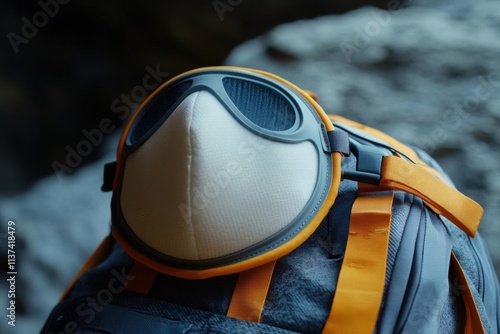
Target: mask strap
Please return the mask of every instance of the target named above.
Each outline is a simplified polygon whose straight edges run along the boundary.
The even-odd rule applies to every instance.
[[[436,213],[446,217],[470,236],[474,237],[479,226],[483,211],[482,207],[477,203],[454,188],[435,177],[422,167],[395,156],[386,156],[382,161],[380,185],[391,188],[405,191],[420,197]]]
[[[158,274],[158,272],[151,268],[135,260],[132,267],[127,275],[133,278],[127,282],[126,281],[125,290],[142,294],[147,295],[153,284]]]
[[[265,264],[239,273],[239,275],[226,316],[252,322],[260,322],[262,312],[267,295],[276,261],[275,260]]]
[[[342,170],[342,178],[408,192],[421,198],[434,212],[447,218],[470,236],[474,237],[479,226],[483,211],[480,205],[451,186],[438,178],[425,168],[398,156],[392,156],[372,146],[365,145],[351,140],[351,152],[357,157],[357,165],[355,170]]]

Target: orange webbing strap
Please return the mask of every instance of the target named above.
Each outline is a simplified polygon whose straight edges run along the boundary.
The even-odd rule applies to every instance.
[[[244,271],[239,274],[229,307],[227,312],[227,316],[247,321],[260,322],[262,312],[271,280],[276,261],[273,261],[258,267]]]
[[[113,238],[109,235],[104,238],[97,248],[85,262],[74,277],[71,282],[70,282],[61,296],[59,300],[60,302],[65,299],[77,281],[80,277],[82,275],[89,270],[104,260],[108,256],[112,249],[114,242]]]
[[[331,309],[322,333],[336,333],[343,334],[347,333],[370,334],[374,331],[383,296],[392,212],[393,192],[389,194],[381,195],[373,195],[361,194],[354,202],[351,213],[349,232],[346,249]]]
[[[416,152],[412,149],[384,133],[380,131],[342,117],[335,115],[329,115],[331,120],[351,126],[370,134],[384,141],[399,151],[410,157],[417,164],[413,164],[399,157],[385,157],[383,160],[381,186],[407,191],[422,198],[426,203],[430,207],[437,213],[446,217],[469,235],[474,236],[478,228],[483,211],[480,205],[462,194],[457,190],[446,183],[443,175],[438,171],[421,161]]]
[[[367,126],[362,124],[337,115],[328,115],[332,121],[340,123],[356,128],[369,134],[381,140],[397,150],[397,151],[401,152],[410,158],[414,162],[418,165],[421,166],[436,177],[444,181],[447,179],[437,170],[431,167],[421,160],[417,153],[411,148],[403,144],[397,140],[385,133],[381,131]]]
[[[482,334],[486,333],[485,329],[482,322],[475,300],[472,293],[470,285],[467,279],[464,271],[460,264],[456,256],[452,251],[451,260],[451,264],[457,276],[460,289],[464,302],[466,315],[466,321],[464,333],[467,334]]]
[[[445,183],[439,180],[423,168],[399,157],[393,156],[388,156],[383,158],[382,165],[380,186],[406,191],[419,197],[438,214],[443,215],[464,231],[473,238],[480,223],[483,211],[482,207],[477,203],[461,193],[456,189]]]
[[[158,272],[151,268],[135,260],[128,275],[129,275],[135,278],[129,281],[127,285],[125,286],[125,290],[142,294],[147,294],[153,284]]]

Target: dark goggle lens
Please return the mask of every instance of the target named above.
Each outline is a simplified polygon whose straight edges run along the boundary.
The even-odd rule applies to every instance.
[[[169,90],[165,92],[151,105],[145,110],[141,112],[141,117],[135,126],[131,135],[131,143],[135,143],[141,138],[150,130],[157,125],[162,118],[169,117],[165,114],[173,112],[172,107],[182,95],[185,92],[191,87],[193,81],[189,80],[180,83],[174,86]]]
[[[296,118],[296,114],[294,109],[289,100],[275,90],[253,81],[239,79],[232,77],[225,77],[223,80],[223,85],[228,96],[241,113],[251,122],[262,128],[273,131],[284,131],[290,129],[295,124]]]

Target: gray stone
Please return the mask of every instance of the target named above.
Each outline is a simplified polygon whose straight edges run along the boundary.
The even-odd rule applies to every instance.
[[[236,48],[226,60],[226,64],[256,68],[272,72],[289,80],[301,87],[316,92],[320,103],[327,112],[338,114],[381,130],[404,142],[421,147],[437,159],[456,184],[459,189],[483,205],[485,212],[480,231],[489,246],[498,275],[500,271],[500,225],[498,219],[500,212],[500,135],[498,131],[500,110],[500,3],[491,1],[453,4],[446,2],[430,8],[420,0],[419,6],[401,7],[392,11],[367,7],[342,15],[333,15],[281,25],[261,37],[249,41]]]
[[[106,146],[105,151],[108,152],[102,160],[76,169],[74,174],[58,177],[54,174],[39,181],[30,191],[18,196],[0,199],[0,220],[2,224],[0,231],[6,233],[8,220],[15,221],[16,251],[16,327],[9,326],[5,320],[0,322],[0,333],[37,333],[56,304],[64,289],[90,254],[109,231],[110,227],[110,193],[101,192],[103,164],[114,160],[114,154],[117,143],[116,134]],[[0,298],[0,308],[6,310],[7,298]],[[0,233],[1,243],[5,244],[8,235]],[[7,281],[2,280],[0,284],[2,292]]]

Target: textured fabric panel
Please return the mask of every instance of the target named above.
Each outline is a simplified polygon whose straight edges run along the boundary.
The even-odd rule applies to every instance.
[[[126,254],[122,248],[115,244],[111,253],[106,260],[99,264],[82,275],[75,284],[72,290],[67,297],[69,299],[83,298],[85,296],[90,296],[96,300],[100,290],[105,289],[109,290],[108,285],[112,282],[112,291],[124,290],[122,289],[131,277],[127,277],[127,274],[132,266],[133,260]]]
[[[320,333],[328,315],[341,265],[341,259],[329,259],[326,241],[328,228],[327,222],[323,222],[314,234],[301,246],[287,256],[278,260],[275,267],[274,274],[261,318],[261,322],[275,326],[303,333]]]
[[[450,288],[448,278],[450,264],[451,240],[449,233],[437,216],[424,209],[424,223],[419,225],[419,231],[416,242],[416,247],[410,276],[403,305],[400,314],[399,323],[395,331],[406,333],[436,333],[441,326],[450,327],[457,319],[448,319],[448,324],[441,323],[441,315],[447,304]]]
[[[484,324],[490,333],[500,333],[500,290],[498,278],[495,272],[489,252],[479,232],[475,238],[471,238],[445,218],[441,216],[441,219],[447,227],[452,236],[453,250],[466,274],[468,280],[472,286],[472,290],[480,313]],[[421,159],[440,172],[447,177],[441,168],[433,158],[421,150],[415,149]],[[447,178],[449,183],[453,184],[451,180]]]
[[[444,302],[442,308],[439,310],[435,310],[439,313],[438,328],[437,333],[442,334],[462,334],[465,326],[465,308],[460,295],[457,291],[456,285],[457,279],[450,267],[449,280],[450,290],[449,288],[447,295],[444,293]]]
[[[397,191],[394,195],[392,215],[392,222],[390,232],[390,243],[389,243],[385,284],[388,285],[392,274],[397,254],[399,249],[406,224],[408,221],[413,196],[409,194]]]
[[[214,277],[208,279],[188,280],[162,274],[158,274],[156,279],[148,294],[150,297],[156,297],[169,302],[194,308],[225,315],[228,308],[238,275],[238,274],[224,276]]]
[[[410,278],[414,255],[416,250],[415,245],[420,224],[422,224],[422,213],[423,205],[421,200],[413,200],[413,196],[409,194],[409,197],[405,196],[405,206],[409,205],[410,209],[404,225],[405,227],[396,256],[394,260],[392,274],[386,289],[382,308],[379,315],[378,326],[379,333],[390,333],[394,332],[400,315],[400,310],[402,307],[405,294]]]
[[[155,133],[128,157],[125,168],[121,204],[125,219],[139,238],[149,245],[167,255],[189,260],[208,259],[230,254],[259,242],[283,229],[302,211],[312,194],[316,183],[319,157],[314,146],[309,142],[291,144],[268,140],[249,131],[237,121],[214,96],[207,92],[202,91],[190,94]]]

